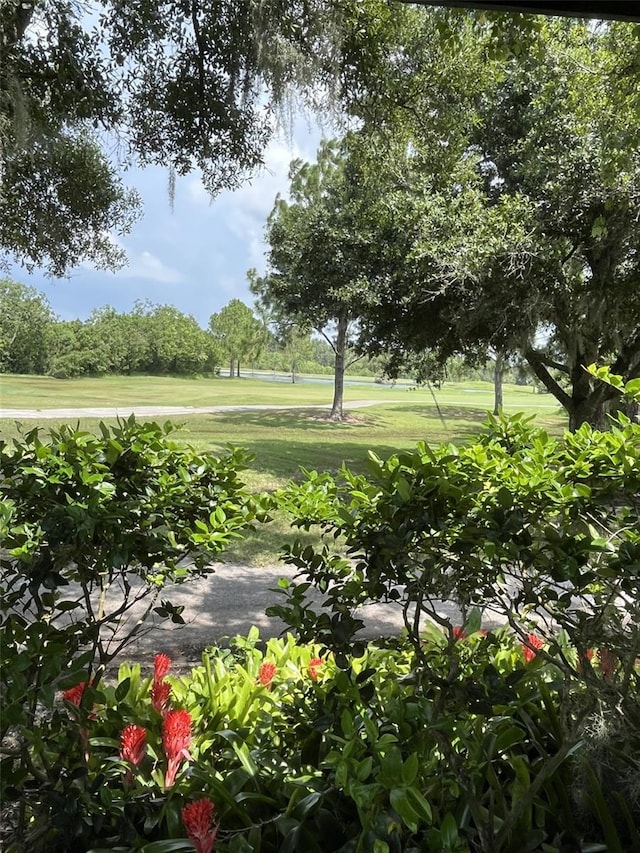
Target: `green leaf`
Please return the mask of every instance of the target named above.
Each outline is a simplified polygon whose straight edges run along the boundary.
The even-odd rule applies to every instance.
[[[118,703],[122,702],[128,694],[131,684],[131,678],[126,678],[118,684],[115,691],[115,701]]]
[[[454,848],[459,839],[459,834],[457,822],[452,814],[448,812],[442,821],[440,829],[440,833],[443,844],[446,847]]]
[[[414,752],[409,757],[404,763],[402,767],[402,780],[405,785],[409,786],[413,784],[417,776],[419,767],[419,761],[418,754]]]
[[[414,809],[408,798],[406,789],[398,788],[394,788],[389,792],[390,802],[393,808],[409,829],[413,832],[417,832],[420,820],[420,816]]]

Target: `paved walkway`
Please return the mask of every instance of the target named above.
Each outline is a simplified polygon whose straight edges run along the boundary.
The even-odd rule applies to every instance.
[[[213,574],[163,591],[160,598],[168,599],[172,604],[183,606],[184,625],[177,625],[156,616],[146,622],[142,633],[122,656],[123,659],[150,660],[155,653],[162,651],[167,653],[177,662],[184,664],[199,660],[203,648],[216,643],[225,644],[230,637],[246,634],[252,626],[258,626],[262,640],[278,636],[287,628],[280,620],[266,615],[265,610],[271,605],[285,602],[285,597],[276,591],[279,578],[293,579],[297,570],[283,564],[275,566],[255,567],[227,564],[215,564]],[[365,628],[357,635],[365,640],[400,634],[403,628],[402,608],[400,603],[370,604],[359,609],[356,614],[364,620]],[[452,626],[460,623],[460,614],[453,603],[442,603],[437,613],[451,621]],[[123,628],[124,632],[140,618],[143,608],[139,606],[131,611]],[[497,625],[504,621],[487,612],[482,622],[487,627]],[[322,596],[314,591],[311,597],[314,604],[321,607]]]
[[[311,403],[298,405],[225,405],[201,407],[179,406],[135,406],[38,409],[16,409],[0,408],[0,419],[57,419],[106,418],[127,417],[132,414],[139,418],[158,417],[166,417],[174,415],[188,415],[250,411],[274,411],[294,409],[307,410],[315,409],[330,410],[332,405]],[[387,400],[377,399],[345,402],[343,408],[348,409],[364,408],[387,402],[396,402],[396,400]]]

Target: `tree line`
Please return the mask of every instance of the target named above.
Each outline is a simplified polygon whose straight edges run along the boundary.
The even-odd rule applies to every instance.
[[[218,312],[211,315],[207,329],[202,328],[194,317],[183,313],[173,306],[138,301],[130,312],[120,312],[108,305],[95,309],[87,320],[61,320],[55,315],[44,294],[33,288],[8,279],[0,280],[0,373],[51,375],[58,378],[112,374],[189,375],[214,374],[225,368],[231,377],[239,377],[250,368],[273,370],[289,373],[294,381],[299,372],[330,373],[333,369],[333,354],[327,343],[308,334],[298,334],[284,338],[273,333],[265,316],[259,316],[240,299],[233,299]],[[365,374],[380,370],[378,363],[369,360],[362,366]]]

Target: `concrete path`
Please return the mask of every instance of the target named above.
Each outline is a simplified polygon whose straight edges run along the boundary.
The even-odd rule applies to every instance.
[[[155,615],[146,623],[143,632],[121,657],[142,662],[150,661],[154,654],[161,651],[167,653],[179,664],[183,665],[200,660],[202,650],[212,644],[226,644],[229,638],[239,634],[245,636],[252,626],[258,626],[262,640],[278,636],[287,628],[280,620],[265,614],[266,607],[286,601],[276,590],[279,577],[294,579],[296,568],[284,565],[255,567],[227,564],[215,564],[213,573],[203,578],[167,589],[160,597],[184,607],[182,615],[186,624],[176,625]],[[365,627],[358,636],[364,639],[398,635],[403,629],[402,609],[399,603],[380,603],[359,608],[356,615],[363,619]],[[437,613],[455,625],[462,620],[458,609],[453,603],[442,603]],[[483,621],[484,627],[495,626],[504,621],[487,612]],[[123,625],[125,632],[139,617],[143,608],[136,608]],[[322,597],[315,593],[311,599],[320,608]]]
[[[202,407],[178,406],[134,406],[43,409],[16,409],[0,408],[0,419],[42,419],[59,419],[106,418],[127,417],[132,414],[141,418],[220,413],[250,411],[309,410],[330,410],[332,405],[311,403],[298,405],[226,405]],[[355,409],[373,406],[383,403],[396,402],[398,400],[383,400],[379,399],[344,402],[344,409]]]

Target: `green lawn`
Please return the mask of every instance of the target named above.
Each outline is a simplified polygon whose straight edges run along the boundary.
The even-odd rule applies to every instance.
[[[47,408],[146,405],[163,405],[204,406],[254,404],[271,405],[330,404],[332,395],[332,384],[305,382],[297,383],[269,382],[253,379],[154,377],[142,376],[123,376],[91,377],[63,380],[40,376],[5,375],[0,376],[0,407],[4,409],[43,409]],[[389,386],[368,381],[366,385],[346,385],[345,400],[373,399],[388,402],[417,402],[431,406],[434,400],[428,388],[409,388],[405,385]],[[492,406],[492,389],[489,383],[473,382],[463,384],[449,383],[435,393],[440,404],[485,409]],[[505,386],[505,409],[510,410],[542,411],[548,414],[557,409],[555,401],[547,395],[534,394],[530,387]]]
[[[327,411],[317,407],[331,403],[332,385],[271,383],[257,380],[187,379],[148,377],[108,377],[96,379],[57,380],[44,377],[2,376],[1,408],[50,408],[98,406],[165,405],[195,406],[267,404],[277,406],[306,406],[302,409],[263,411],[238,411],[170,417],[173,422],[182,425],[177,437],[199,448],[217,451],[230,444],[247,448],[256,458],[245,479],[253,490],[272,489],[299,475],[300,468],[337,471],[344,462],[353,469],[362,470],[369,449],[384,457],[424,439],[433,444],[470,441],[477,435],[493,403],[493,392],[489,383],[450,384],[435,392],[440,414],[428,388],[411,389],[376,385],[346,387],[345,400],[377,400],[374,406],[350,410],[346,423],[336,424],[326,421]],[[550,396],[534,394],[531,388],[505,386],[505,411],[536,414],[538,423],[552,432],[560,432],[566,421]],[[228,559],[259,564],[273,561],[284,538],[290,534],[284,519],[275,522],[229,552]],[[0,420],[0,433],[7,439],[17,434],[15,419]],[[99,420],[73,417],[70,422],[90,431],[96,430]],[[21,419],[27,429],[38,423],[45,430],[61,421]]]

